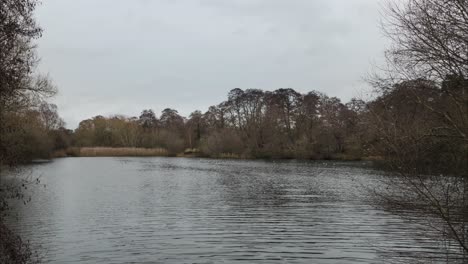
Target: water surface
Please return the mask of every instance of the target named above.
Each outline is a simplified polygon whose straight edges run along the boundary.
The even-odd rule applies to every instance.
[[[34,175],[40,175],[41,184],[27,189],[33,200],[25,206],[14,207],[19,218],[12,218],[11,225],[43,253],[44,263],[345,263],[387,263],[391,261],[418,260],[422,262],[442,262],[445,257],[440,244],[426,232],[419,232],[418,219],[425,217],[416,215],[406,217],[382,210],[372,202],[372,197],[367,191],[380,177],[377,172],[359,163],[276,161],[246,161],[170,158],[66,158],[33,167]]]

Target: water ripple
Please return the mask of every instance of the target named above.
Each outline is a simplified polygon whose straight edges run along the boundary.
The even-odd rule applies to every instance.
[[[219,160],[152,158],[67,158],[36,167],[47,187],[30,189],[33,199],[27,206],[18,206],[19,221],[12,221],[12,225],[43,252],[45,263],[387,263],[393,261],[445,262],[449,255],[429,232],[418,232],[419,226],[412,221],[374,206],[364,187],[377,181],[378,173],[356,163],[233,161]],[[407,212],[415,221],[425,217],[411,212]]]

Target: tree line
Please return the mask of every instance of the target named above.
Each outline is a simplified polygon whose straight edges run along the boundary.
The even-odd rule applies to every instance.
[[[98,116],[80,122],[79,126],[73,133],[72,144],[78,146],[135,147],[154,148],[158,147],[167,149],[169,153],[175,155],[187,149],[199,151],[202,155],[217,157],[226,154],[249,158],[334,158],[346,154],[356,158],[362,156],[359,138],[359,118],[364,102],[355,99],[345,105],[337,97],[330,97],[318,92],[312,92],[301,94],[290,88],[271,91],[264,91],[257,89],[245,89],[235,88],[229,92],[227,100],[210,108],[204,113],[197,111],[192,112],[188,118],[181,116],[176,109],[165,108],[158,118],[152,109],[143,110],[140,116],[129,118],[117,115],[108,117]]]
[[[366,102],[355,97],[345,104],[338,98],[315,91],[302,94],[290,88],[283,88],[272,91],[234,88],[228,93],[227,100],[211,107],[204,113],[195,110],[187,117],[182,117],[176,109],[165,108],[158,117],[152,109],[143,110],[138,118],[116,115],[105,117],[100,115],[81,121],[74,131],[65,128],[56,106],[43,101],[10,111],[2,112],[3,125],[2,152],[17,162],[30,160],[34,158],[49,158],[54,152],[75,147],[107,147],[162,148],[171,156],[187,152],[209,157],[328,159],[360,159],[364,158],[383,159],[418,157],[417,162],[422,162],[421,151],[425,149],[424,162],[429,173],[463,172],[466,168],[463,155],[466,151],[466,144],[463,132],[466,127],[466,116],[463,102],[466,98],[465,88],[467,80],[461,76],[446,75],[441,83],[425,79],[405,80],[379,90],[375,98]],[[433,162],[441,159],[446,162],[440,163]]]

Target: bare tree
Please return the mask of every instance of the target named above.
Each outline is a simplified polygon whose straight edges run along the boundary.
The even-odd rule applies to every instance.
[[[467,169],[468,141],[468,80],[468,0],[410,0],[387,3],[383,25],[384,31],[394,44],[386,53],[388,66],[383,74],[373,76],[370,81],[377,89],[380,96],[369,105],[369,124],[375,127],[370,130],[374,133],[373,153],[384,157],[386,165],[403,176],[404,181],[396,183],[402,192],[400,196],[393,194],[384,196],[389,204],[418,206],[441,222],[442,226],[436,227],[444,237],[455,241],[465,256],[468,252],[468,173]],[[418,202],[408,203],[414,197]]]
[[[407,1],[389,1],[384,11],[383,31],[392,41],[393,45],[386,53],[394,77],[399,77],[404,80],[421,78],[442,81],[448,75],[466,76],[468,69],[468,1],[464,0],[409,0]]]
[[[10,136],[8,135],[21,133],[22,128],[17,126],[15,117],[20,112],[28,111],[31,106],[38,106],[43,98],[55,95],[56,89],[51,83],[49,77],[35,75],[35,67],[37,63],[36,51],[33,41],[41,36],[41,30],[37,25],[33,16],[33,13],[38,3],[38,0],[6,0],[0,2],[0,122],[3,126],[0,126],[0,164],[13,164],[17,162],[15,149],[8,140],[4,140]]]

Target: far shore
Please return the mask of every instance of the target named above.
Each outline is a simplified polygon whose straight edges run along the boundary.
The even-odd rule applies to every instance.
[[[299,158],[281,157],[254,157],[244,156],[233,153],[222,153],[216,156],[209,156],[202,153],[197,149],[187,149],[183,152],[178,154],[170,154],[165,148],[148,148],[126,147],[74,147],[64,150],[56,151],[51,158],[76,157],[175,157],[198,158],[232,159],[243,159],[247,160],[264,159],[276,159],[280,160],[295,159]],[[311,159],[302,159],[305,160],[326,160],[349,161],[358,161],[362,160],[367,161],[371,161],[382,160],[378,157],[357,157],[346,155],[335,155],[330,157]]]

